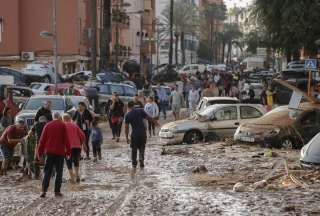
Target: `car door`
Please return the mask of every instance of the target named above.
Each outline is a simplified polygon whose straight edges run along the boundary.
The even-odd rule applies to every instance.
[[[221,138],[232,137],[234,134],[239,124],[238,118],[238,113],[237,106],[229,106],[221,108],[215,112],[213,117],[209,123],[209,132],[213,132],[219,136]]]
[[[247,105],[243,105],[239,107],[240,111],[240,124],[247,123],[251,121],[253,119],[259,118],[263,116],[263,113],[262,113],[256,108],[252,106]]]

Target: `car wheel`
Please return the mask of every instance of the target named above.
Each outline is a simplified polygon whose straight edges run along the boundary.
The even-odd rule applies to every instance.
[[[43,76],[43,82],[46,83],[50,83],[51,81],[50,77],[49,76],[45,76],[44,78]]]
[[[294,146],[292,140],[288,138],[284,138],[283,140],[282,138],[281,144],[281,148],[288,149],[293,149]]]
[[[201,133],[197,131],[191,131],[189,132],[185,135],[184,142],[188,144],[194,144],[199,143],[202,139]]]

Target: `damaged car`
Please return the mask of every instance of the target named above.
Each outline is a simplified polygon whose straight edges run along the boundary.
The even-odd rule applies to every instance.
[[[300,162],[301,166],[305,168],[320,168],[320,133],[317,134],[317,135],[310,140],[310,142],[301,149]]]
[[[239,125],[260,117],[264,115],[266,111],[263,106],[259,105],[243,104],[217,104],[208,107],[196,113],[190,118],[169,123],[164,125],[159,132],[160,139],[163,144],[177,144],[181,143],[194,144],[203,141],[213,140],[217,141],[224,138],[232,137],[234,133]]]
[[[319,104],[309,103],[301,103],[298,110],[291,109],[287,106],[281,106],[273,110],[262,117],[245,124],[240,125],[234,135],[234,140],[238,142],[254,143],[258,143],[265,147],[285,148],[287,149],[300,148],[315,136],[320,130],[320,108]]]

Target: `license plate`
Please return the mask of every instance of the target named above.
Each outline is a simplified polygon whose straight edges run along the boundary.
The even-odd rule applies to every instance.
[[[240,140],[244,142],[251,142],[251,143],[255,142],[254,138],[250,137],[240,137]]]

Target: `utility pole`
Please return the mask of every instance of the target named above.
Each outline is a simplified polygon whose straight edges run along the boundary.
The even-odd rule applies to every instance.
[[[115,52],[115,59],[116,69],[118,69],[119,55],[119,36],[120,38],[119,33],[119,22],[121,21],[120,18],[120,6],[118,3],[116,8],[117,8],[115,16],[115,20],[116,34]]]
[[[91,69],[93,76],[95,76],[97,71],[96,65],[97,51],[97,13],[97,0],[91,0],[91,12],[92,16],[91,31]]]
[[[57,0],[53,0],[53,17],[52,21],[53,27],[52,31],[53,47],[54,62],[55,76],[55,93],[59,92],[58,91],[58,85],[57,87],[58,79],[59,68],[58,55],[58,44],[57,29],[56,25],[57,21],[56,16],[57,18]]]
[[[170,33],[170,37],[169,52],[169,70],[173,69],[172,68],[173,52],[173,16],[174,4],[174,0],[170,0],[170,25],[169,29]]]
[[[144,35],[143,30],[144,24],[143,20],[144,18],[143,13],[141,13],[140,18],[140,71],[141,75],[145,76],[144,75],[144,56],[142,51],[144,50],[143,47],[144,43],[143,45],[143,33]]]
[[[101,11],[102,11],[102,26],[100,42],[100,69],[106,69],[109,67],[110,53],[111,26],[111,1],[109,0],[101,0],[103,3]]]

